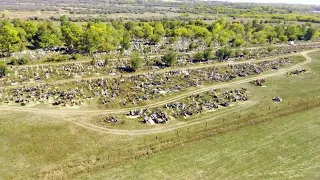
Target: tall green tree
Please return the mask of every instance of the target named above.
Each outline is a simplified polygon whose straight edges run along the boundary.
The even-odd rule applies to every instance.
[[[18,35],[20,39],[19,47],[18,50],[21,51],[27,48],[25,47],[28,45],[27,34],[23,28],[19,27],[17,27],[16,30],[18,31]]]
[[[266,44],[267,40],[267,36],[265,32],[263,31],[260,31],[253,33],[253,38],[252,42],[256,44]]]
[[[283,24],[279,24],[275,26],[275,31],[277,34],[277,38],[280,42],[284,42],[288,41],[288,37],[286,35],[286,30],[284,25]]]
[[[153,35],[153,31],[154,29],[149,23],[145,23],[142,27],[142,30],[144,34],[144,38],[148,38],[152,36]]]
[[[312,27],[309,27],[306,32],[305,36],[305,40],[312,40],[316,39],[319,35],[319,32],[316,31],[318,30]]]
[[[83,31],[81,27],[73,23],[69,22],[65,22],[65,20],[64,20],[61,27],[61,31],[63,39],[64,42],[66,47],[70,50],[76,49],[80,49],[79,48],[81,44],[81,39],[83,35]]]
[[[139,38],[143,38],[144,37],[144,33],[142,28],[140,26],[136,26],[131,29],[131,33],[134,37]]]
[[[287,27],[286,31],[286,35],[288,38],[288,40],[293,41],[297,39],[298,34],[298,30],[296,26],[295,25],[291,25]]]
[[[82,48],[85,52],[91,54],[91,53],[100,52],[108,52],[114,50],[115,48],[116,47],[120,45],[123,38],[112,25],[108,24],[100,23],[88,23],[88,24],[84,26],[84,30],[83,35],[81,40]]]
[[[156,22],[154,28],[154,34],[158,36],[163,37],[165,35],[166,31],[165,31],[163,26],[161,22]]]
[[[263,31],[266,35],[266,40],[267,38],[268,43],[274,43],[277,39],[277,32],[276,32],[274,27],[269,25],[266,25],[263,30]]]
[[[0,27],[0,48],[3,53],[5,53],[9,56],[10,56],[12,52],[17,51],[20,49],[22,41],[19,36],[19,33],[17,29],[13,27],[13,25],[12,24],[8,24]]]
[[[50,20],[46,22],[42,23],[38,28],[37,32],[33,38],[33,44],[35,48],[42,48],[51,47],[60,46],[62,43],[60,39],[61,35],[60,29],[55,28]]]
[[[38,25],[33,21],[29,21],[25,22],[22,26],[22,27],[26,33],[26,37],[27,41],[31,44],[33,43],[33,39],[35,36],[38,30]]]
[[[104,41],[103,38],[103,29],[90,24],[88,24],[84,32],[82,43],[82,46],[85,51],[90,54],[98,51],[100,46],[102,45]]]

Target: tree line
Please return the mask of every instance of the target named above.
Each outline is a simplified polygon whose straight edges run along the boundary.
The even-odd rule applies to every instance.
[[[189,39],[191,45],[195,39],[209,47],[224,46],[236,47],[247,46],[253,44],[272,44],[289,41],[300,40],[313,40],[318,38],[319,34],[319,29],[315,27],[310,23],[293,25],[268,23],[264,21],[254,20],[246,22],[238,21],[228,22],[224,18],[209,24],[199,20],[182,21],[176,20],[174,21],[170,20],[147,22],[137,22],[127,21],[129,22],[114,21],[110,23],[94,22],[89,22],[82,24],[70,22],[66,16],[60,17],[60,24],[56,25],[51,21],[24,21],[20,19],[15,19],[11,21],[6,19],[0,21],[0,49],[3,56],[9,56],[13,52],[20,51],[26,49],[34,49],[56,47],[65,47],[70,53],[75,52],[89,53],[102,52],[109,52],[115,50],[126,50],[130,48],[132,41],[141,40],[145,43],[153,45],[159,43],[165,36],[170,43],[175,43],[180,38]]]

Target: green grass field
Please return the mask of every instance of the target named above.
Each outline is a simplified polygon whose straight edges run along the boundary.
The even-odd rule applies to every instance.
[[[257,126],[253,126],[210,138],[202,140],[196,143],[190,143],[174,149],[162,152],[156,155],[149,157],[145,157],[135,162],[126,165],[120,168],[116,168],[95,174],[91,174],[83,176],[78,179],[274,179],[320,179],[320,107],[310,110],[275,119],[270,122],[264,123]]]
[[[297,76],[281,75],[268,78],[264,87],[256,87],[249,83],[236,85],[232,88],[246,87],[251,93],[250,101],[254,104],[246,109],[240,109],[222,117],[211,114],[195,117],[203,122],[195,125],[161,133],[146,135],[118,135],[98,132],[83,128],[66,120],[79,119],[87,119],[76,115],[68,116],[61,114],[55,114],[36,112],[1,111],[0,122],[0,179],[135,179],[296,179],[320,179],[320,152],[320,108],[320,51],[309,54],[313,61],[305,66],[310,72]],[[283,98],[283,103],[276,103],[271,100],[275,95]]]

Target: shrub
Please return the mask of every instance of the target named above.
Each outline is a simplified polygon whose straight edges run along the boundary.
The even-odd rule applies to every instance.
[[[176,62],[177,60],[177,53],[175,53],[175,52],[171,50],[172,51],[170,51],[162,57],[162,59],[167,65],[172,67]]]
[[[214,58],[214,54],[212,49],[209,48],[209,49],[204,50],[203,55],[203,56],[205,60],[209,60]]]
[[[194,60],[199,61],[201,61],[204,57],[204,53],[202,52],[198,52],[193,56]]]
[[[224,60],[232,56],[232,50],[229,48],[226,47],[222,48],[216,51],[216,55],[219,59],[220,60]]]
[[[273,45],[272,47],[271,45],[267,47],[267,51],[270,53],[271,52],[275,49]]]
[[[193,42],[192,41],[189,45],[189,50],[192,50],[196,48],[196,44]]]
[[[96,65],[96,63],[97,61],[95,57],[92,57],[92,59],[90,63],[92,64],[90,65],[94,65],[92,66]]]
[[[130,57],[130,61],[131,69],[134,71],[138,70],[141,66],[143,62],[141,61],[143,61],[141,57],[140,58],[140,54],[135,52],[136,53],[133,53]]]
[[[2,61],[0,61],[0,78],[4,77],[9,71],[7,67],[6,63],[5,63]]]
[[[79,60],[82,56],[81,54],[72,54],[72,55],[71,59],[75,60]]]
[[[58,56],[52,57],[47,58],[46,62],[61,62],[70,60],[72,57],[69,55],[62,55]]]
[[[7,64],[12,65],[24,65],[29,63],[30,61],[30,59],[26,57],[22,57],[17,59],[13,59]]]
[[[249,50],[245,49],[242,51],[243,55],[249,55],[250,51],[249,53]]]

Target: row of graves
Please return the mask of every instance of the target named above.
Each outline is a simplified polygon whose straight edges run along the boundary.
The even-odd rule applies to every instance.
[[[300,52],[308,50],[320,48],[320,43],[313,43],[311,44],[299,44],[288,46],[279,47],[275,47],[275,53],[279,54],[277,55],[282,55],[288,53],[293,53]]]
[[[151,44],[141,39],[132,41],[130,49],[125,51],[124,55],[129,56],[133,52],[138,52],[143,55],[150,54],[157,55],[166,53],[168,49],[172,49],[177,52],[193,52],[193,51],[197,52],[202,51],[208,48],[208,45],[204,42],[197,40],[193,40],[186,38],[180,38],[174,43],[169,42],[168,38],[164,37],[159,43],[155,44]],[[271,56],[288,54],[289,53],[293,53],[316,48],[320,48],[320,43],[314,43],[312,44],[302,44],[278,46],[274,46],[272,52],[271,52],[266,48],[251,49],[249,55],[247,56],[243,54],[239,54],[239,56],[231,59],[253,59],[271,57]],[[194,42],[195,49],[190,49],[189,44]],[[216,44],[212,49],[217,49],[220,47]]]
[[[194,69],[177,70],[160,73],[148,73],[137,75],[104,78],[85,80],[78,80],[70,82],[58,84],[41,84],[33,86],[28,86],[13,88],[9,88],[0,92],[0,102],[8,104],[32,105],[33,104],[49,104],[55,106],[80,106],[90,103],[92,99],[97,100],[99,108],[107,108],[134,107],[147,104],[157,99],[178,93],[199,86],[212,84],[218,82],[227,82],[239,77],[243,77],[252,75],[256,75],[269,70],[277,70],[280,68],[289,66],[292,61],[288,58],[282,58],[272,61],[264,61],[257,63],[246,63],[230,65],[218,67],[213,66],[204,68]]]
[[[303,74],[308,72],[308,70],[303,68],[304,69],[300,69],[292,71],[287,73],[289,75],[298,75]]]
[[[311,44],[300,44],[288,46],[275,46],[271,48],[271,52],[268,47],[260,48],[256,48],[248,50],[250,51],[246,55],[242,53],[241,51],[239,55],[228,59],[230,61],[244,60],[245,59],[252,60],[259,59],[270,58],[275,56],[279,56],[289,54],[296,53],[308,50],[320,48],[320,43],[315,43]]]
[[[140,105],[145,105],[158,98],[174,94],[175,93],[187,90],[189,88],[196,87],[202,85],[211,84],[217,82],[227,82],[236,78],[241,77],[258,74],[271,69],[277,70],[282,67],[288,66],[291,62],[289,58],[284,58],[274,61],[269,61],[257,63],[248,63],[233,65],[229,65],[225,67],[218,68],[216,67],[188,70],[179,70],[162,73],[149,73],[127,77],[114,78],[107,80],[101,79],[89,81],[82,81],[84,88],[88,85],[90,92],[94,91],[94,96],[98,96],[102,108],[133,107]]]
[[[55,106],[59,105],[62,106],[79,106],[84,105],[86,100],[89,100],[83,92],[83,89],[78,89],[78,88],[63,90],[61,88],[53,87],[48,84],[40,85],[19,88],[11,89],[4,99],[4,92],[0,89],[0,99],[5,101],[3,103],[10,104],[20,104],[21,106],[32,105],[45,104],[49,104]]]
[[[320,43],[315,43],[311,44],[300,44],[288,46],[277,46],[271,47],[271,52],[268,47],[250,49],[247,55],[245,55],[241,52],[238,56],[231,58],[227,59],[233,61],[234,61],[246,59],[251,60],[259,59],[270,58],[275,56],[279,56],[289,54],[300,52],[308,50],[320,48]]]
[[[13,52],[11,55],[11,58],[20,58],[24,57],[30,59],[32,61],[38,61],[49,58],[49,57],[56,56],[60,54],[59,49],[54,49],[54,48],[52,49],[43,49],[29,50],[25,50],[17,52]],[[4,61],[8,61],[10,60],[5,58]]]
[[[220,108],[225,108],[235,104],[237,102],[243,102],[248,100],[248,91],[244,88],[239,89],[234,89],[230,90],[224,89],[213,89],[210,91],[198,94],[191,95],[181,100],[174,102],[166,104],[162,107],[158,108],[151,108],[153,109],[146,108],[138,110],[132,110],[125,114],[128,116],[135,117],[139,117],[143,119],[142,123],[155,124],[163,124],[167,122],[171,118],[180,119],[184,119],[196,115],[203,113],[208,112],[214,111]]]
[[[75,62],[71,64],[47,65],[38,65],[22,67],[17,67],[15,66],[11,68],[11,72],[5,77],[0,80],[0,86],[12,86],[31,83],[51,82],[56,80],[67,79],[75,79],[92,77],[99,76],[112,76],[116,75],[130,71],[129,63],[127,59],[119,59],[111,61],[99,60],[94,63],[96,64],[91,64],[91,62],[79,63]],[[311,45],[301,45],[278,47],[272,52],[268,52],[266,48],[252,49],[248,55],[240,54],[233,58],[227,59],[230,61],[234,61],[246,59],[250,59],[253,60],[259,58],[263,58],[295,52],[303,50],[316,48],[320,48],[320,45],[315,44]],[[194,60],[192,55],[182,55],[178,57],[176,67],[183,66],[193,65],[196,63],[202,63],[211,64],[215,62],[215,60],[203,61],[199,62]],[[161,62],[161,57],[155,57],[144,64],[142,68],[143,71],[154,70],[167,67],[164,63],[158,63]]]
[[[256,86],[263,86],[264,83],[266,83],[266,80],[263,78],[259,79],[257,79],[251,82],[253,84]]]
[[[25,84],[37,82],[38,83],[47,81],[48,82],[56,80],[67,79],[73,79],[91,77],[105,75],[117,75],[119,72],[118,67],[124,66],[127,60],[121,61],[113,61],[106,65],[104,61],[97,61],[94,65],[90,62],[80,63],[75,62],[70,64],[46,65],[38,65],[22,67],[14,67],[10,70],[14,73],[8,74],[4,79],[0,80],[0,84],[7,85],[11,85]]]
[[[176,42],[170,42],[168,37],[163,37],[158,43],[154,44],[152,44],[145,39],[132,39],[130,48],[129,49],[124,51],[124,55],[128,56],[134,52],[138,52],[143,55],[150,54],[156,55],[160,54],[164,54],[169,50],[167,49],[172,49],[177,52],[203,51],[206,47],[207,49],[207,44],[204,42],[194,39],[180,37]],[[194,45],[194,49],[190,49],[190,47],[189,47],[192,42]]]

